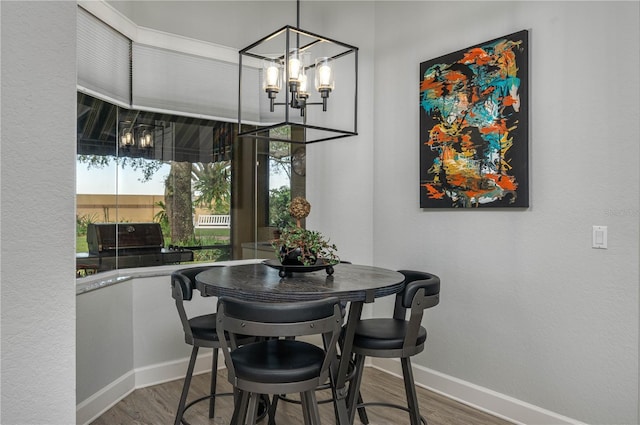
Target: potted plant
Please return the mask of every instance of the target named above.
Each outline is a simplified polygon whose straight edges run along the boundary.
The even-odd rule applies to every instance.
[[[296,225],[287,227],[282,230],[280,237],[272,242],[272,246],[275,248],[277,256],[283,265],[297,265],[310,266],[317,265],[319,260],[324,264],[335,264],[339,262],[339,258],[336,253],[337,249],[336,245],[331,243],[319,232],[302,228],[299,221],[309,215],[310,209],[310,204],[304,198],[298,197],[292,200],[289,209],[291,216],[296,219]]]

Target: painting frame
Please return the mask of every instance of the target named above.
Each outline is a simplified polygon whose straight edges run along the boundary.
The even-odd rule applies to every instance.
[[[522,30],[481,43],[420,63],[420,208],[529,208],[529,37],[528,30]]]

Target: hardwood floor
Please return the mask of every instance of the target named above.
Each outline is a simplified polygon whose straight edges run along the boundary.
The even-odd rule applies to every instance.
[[[92,425],[150,425],[173,424],[175,412],[182,387],[182,379],[136,390],[93,422]],[[421,413],[426,419],[429,425],[506,425],[510,423],[422,388],[418,387],[418,397]],[[361,391],[365,402],[381,401],[406,405],[402,380],[373,368],[366,367]],[[216,418],[208,419],[208,402],[198,403],[187,411],[185,418],[191,425],[217,425],[228,424],[232,411],[232,397],[219,397],[216,403]],[[409,425],[408,414],[400,410],[374,406],[366,408],[371,425]],[[278,425],[299,425],[303,423],[300,406],[292,403],[279,402],[276,417]],[[209,373],[193,377],[189,401],[208,393]],[[332,405],[328,403],[320,406],[323,424],[335,424]],[[218,391],[229,392],[231,388],[227,381],[225,369],[218,372]],[[328,391],[317,392],[318,401],[328,396]],[[356,425],[361,423],[356,418]]]

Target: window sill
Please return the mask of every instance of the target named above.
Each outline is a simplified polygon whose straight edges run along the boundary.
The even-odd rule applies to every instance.
[[[145,278],[159,276],[168,276],[173,272],[177,270],[190,267],[205,266],[223,266],[260,263],[264,259],[250,259],[248,260],[235,260],[207,263],[185,264],[151,267],[121,269],[104,272],[76,279],[76,295],[80,295],[137,278]]]

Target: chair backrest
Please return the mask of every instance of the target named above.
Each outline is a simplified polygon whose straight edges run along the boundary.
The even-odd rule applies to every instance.
[[[176,307],[185,333],[185,338],[189,344],[193,339],[192,331],[190,326],[189,321],[184,304],[184,300],[189,301],[193,298],[193,293],[196,287],[195,282],[195,275],[212,267],[220,267],[215,265],[213,266],[202,266],[182,269],[175,271],[171,274],[171,280],[172,296],[175,300]]]
[[[193,295],[193,291],[195,288],[195,278],[197,274],[213,267],[218,267],[220,266],[203,266],[181,269],[173,272],[171,276],[172,295],[176,300],[178,296],[182,300],[191,300]]]
[[[235,376],[235,372],[230,354],[230,352],[238,347],[237,341],[244,336],[271,337],[291,337],[322,334],[323,338],[324,348],[326,352],[325,360],[321,369],[321,375],[326,377],[330,363],[335,356],[337,343],[340,334],[342,322],[339,299],[333,297],[310,301],[283,303],[253,302],[230,297],[221,297],[218,302],[217,317],[217,331],[220,340],[230,376]]]
[[[408,350],[416,345],[424,311],[424,309],[432,307],[439,303],[440,284],[440,280],[438,276],[424,272],[409,270],[399,270],[405,277],[405,288],[396,297],[396,301],[394,311],[394,319],[406,320],[406,311],[410,308],[410,314],[408,326],[404,341],[403,348]]]
[[[394,318],[399,319],[405,319],[406,315],[406,309],[411,308],[420,288],[425,290],[419,294],[421,303],[416,307],[423,309],[437,305],[439,303],[440,281],[438,276],[425,272],[409,270],[399,270],[405,277],[405,286],[403,290],[396,295],[396,300],[394,310]]]

